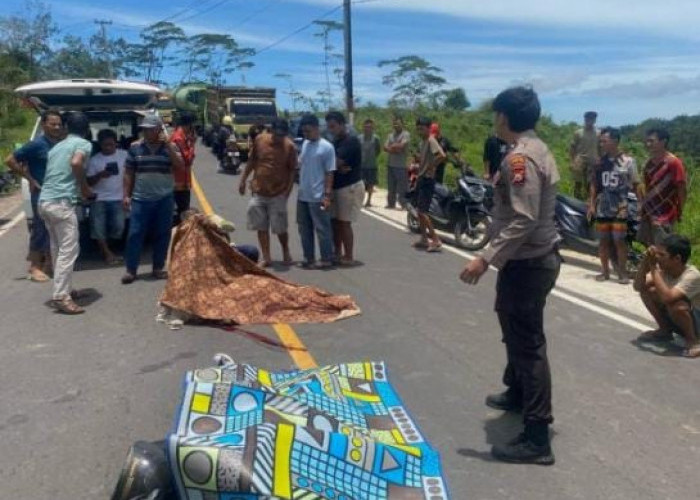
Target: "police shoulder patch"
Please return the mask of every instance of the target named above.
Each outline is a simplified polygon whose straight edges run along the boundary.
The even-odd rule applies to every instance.
[[[508,157],[507,161],[509,169],[511,183],[515,185],[523,185],[526,180],[526,166],[527,160],[525,156],[521,154],[514,154]]]

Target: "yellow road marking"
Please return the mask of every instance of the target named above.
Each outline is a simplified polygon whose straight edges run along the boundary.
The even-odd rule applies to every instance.
[[[308,350],[297,350],[300,349],[307,349],[291,326],[287,324],[275,324],[273,328],[284,345],[288,348],[288,352],[298,367],[302,369],[309,369],[317,367],[318,365]]]
[[[287,349],[288,353],[295,363],[301,369],[310,369],[318,366],[312,355],[306,350],[299,349],[307,349],[301,340],[291,326],[287,324],[275,324],[273,327],[281,342]],[[192,174],[192,189],[204,214],[209,215],[214,213],[211,205],[208,201],[201,187],[193,173]]]

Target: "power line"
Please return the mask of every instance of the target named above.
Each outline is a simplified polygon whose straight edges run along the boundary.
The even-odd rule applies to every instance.
[[[211,0],[195,0],[189,4],[181,10],[157,22],[164,22],[169,21],[181,15],[190,11],[195,5],[201,4],[200,7],[209,2]]]
[[[214,4],[208,8],[204,10],[197,13],[191,15],[182,19],[180,19],[177,21],[181,23],[191,19],[207,13],[220,6],[230,1],[231,0],[220,0],[220,1]]]
[[[319,17],[313,20],[307,24],[299,28],[287,35],[256,51],[255,55],[265,52],[277,46],[296,35],[302,32],[312,26],[317,21],[325,18],[329,16],[343,8],[343,5],[341,4],[326,12]]]
[[[271,0],[267,5],[256,11],[247,16],[234,26],[231,28],[237,28],[243,25],[255,17],[264,12],[270,9],[272,6],[281,2],[281,0]]]
[[[314,25],[315,21],[323,19],[344,8],[343,2],[341,4],[327,11],[307,24],[297,29],[281,38],[258,50],[256,50],[255,55],[265,52],[277,46]],[[353,5],[371,3],[382,0],[355,0],[351,2]]]

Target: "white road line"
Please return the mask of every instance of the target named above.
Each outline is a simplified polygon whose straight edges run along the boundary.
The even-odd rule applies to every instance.
[[[1,227],[0,228],[0,238],[25,218],[25,213],[22,211],[17,215],[9,222]]]
[[[552,292],[552,295],[593,312],[604,316],[608,318],[640,331],[645,331],[650,329],[649,325],[634,320],[601,307],[595,304],[574,296],[562,290],[557,286]],[[363,213],[377,220],[402,231],[407,231],[407,227],[373,212],[363,209]],[[465,258],[472,261],[475,257],[465,251],[447,245],[443,245],[443,249]],[[489,268],[493,270],[497,270],[493,267]]]

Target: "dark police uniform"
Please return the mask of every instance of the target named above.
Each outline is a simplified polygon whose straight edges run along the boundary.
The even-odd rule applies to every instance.
[[[503,379],[512,398],[522,403],[526,434],[548,435],[548,425],[553,421],[551,406],[551,381],[543,323],[543,313],[547,296],[552,289],[558,276],[561,260],[557,251],[559,237],[554,224],[554,212],[559,174],[555,161],[546,144],[531,130],[524,133],[503,160],[500,169],[501,174],[495,186],[495,205],[493,217],[493,238],[482,256],[488,263],[498,268],[496,309],[506,346],[508,362]]]

